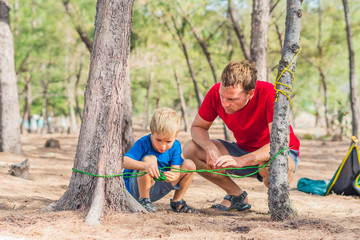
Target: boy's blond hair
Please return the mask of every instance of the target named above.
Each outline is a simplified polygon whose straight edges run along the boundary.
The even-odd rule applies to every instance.
[[[228,87],[234,87],[240,85],[243,89],[245,92],[249,92],[250,90],[255,89],[257,80],[257,70],[254,64],[253,64],[246,60],[242,60],[244,61],[232,61],[227,64],[222,73],[221,79],[221,83],[225,88]]]
[[[151,119],[150,125],[150,129],[151,133],[156,133],[160,135],[168,137],[171,136],[177,135],[179,131],[180,125],[180,119],[178,115],[175,110],[165,107],[155,110],[155,111]]]

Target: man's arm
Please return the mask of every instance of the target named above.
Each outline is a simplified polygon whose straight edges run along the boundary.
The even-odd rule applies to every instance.
[[[211,168],[215,168],[214,164],[217,159],[221,154],[217,147],[216,146],[211,140],[209,136],[208,131],[210,127],[212,124],[212,122],[205,121],[203,118],[201,118],[199,114],[197,114],[192,124],[191,129],[191,133],[192,139],[195,143],[196,144],[206,152],[206,161],[208,165]]]
[[[264,165],[265,163],[269,161],[270,155],[270,143],[268,143],[263,146],[257,150],[248,154],[244,155],[240,157],[233,157],[229,155],[227,155],[220,157],[216,163],[216,168],[224,168],[231,167],[240,168],[248,166],[260,165]],[[269,136],[271,133],[272,123],[268,123],[269,131]]]

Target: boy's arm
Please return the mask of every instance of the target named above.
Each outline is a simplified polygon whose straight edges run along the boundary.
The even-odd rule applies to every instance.
[[[172,168],[168,171],[164,172],[164,175],[167,177],[166,182],[170,182],[179,181],[180,177],[180,172],[178,172],[178,169],[180,169],[180,165],[171,165]],[[178,168],[176,169],[171,169],[173,168]]]
[[[142,161],[138,161],[126,156],[124,156],[124,158],[123,167],[127,169],[136,170],[142,170],[146,172],[151,177],[153,177],[158,178],[160,174],[159,173],[158,166],[155,158],[155,161],[147,161],[149,162]]]

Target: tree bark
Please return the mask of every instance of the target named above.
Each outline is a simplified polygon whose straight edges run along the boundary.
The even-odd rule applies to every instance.
[[[289,85],[287,86],[292,87],[293,77],[289,71],[284,71],[283,75],[281,75],[282,72],[287,66],[294,74],[296,62],[296,55],[300,50],[300,22],[302,15],[301,0],[287,0],[287,8],[286,25],[284,45],[281,59],[279,63],[278,74],[277,78],[280,84],[275,85],[277,90],[290,91],[290,89],[282,84]],[[293,217],[294,213],[293,209],[291,207],[289,197],[288,166],[287,151],[283,151],[271,162],[269,170],[269,187],[268,191],[269,199],[269,207],[271,214],[271,218],[275,220],[283,220]],[[289,125],[290,99],[281,92],[277,92],[277,99],[274,104],[274,114],[270,140],[270,157],[272,158],[283,149],[289,146]]]
[[[185,100],[183,94],[182,88],[181,85],[180,80],[175,70],[174,71],[174,75],[177,85],[179,97],[182,111],[182,117],[184,122],[185,130],[186,132],[190,132],[190,129],[187,117],[187,112]]]
[[[83,120],[80,132],[77,150],[73,168],[90,173],[102,175],[109,175],[121,173],[122,169],[122,158],[125,151],[124,145],[130,140],[124,140],[124,137],[128,137],[128,132],[123,132],[127,129],[129,123],[127,117],[132,114],[128,103],[130,94],[129,75],[130,33],[132,14],[133,1],[123,0],[116,0],[110,1],[98,0],[95,27],[94,47],[91,56],[90,70],[85,95],[85,102]],[[61,198],[47,207],[51,210],[89,210],[86,222],[90,224],[99,224],[102,217],[106,210],[140,211],[145,212],[143,208],[125,189],[124,181],[121,177],[107,178],[98,178],[74,172],[67,190]]]
[[[8,0],[0,0],[0,77],[0,152],[10,152],[18,154],[23,154],[20,136],[20,114],[17,85],[14,60],[14,50],[13,39],[10,27],[9,11],[10,11]]]
[[[262,0],[253,0],[252,26],[251,35],[251,43],[250,48],[251,58],[255,63],[255,65],[258,71],[257,75],[259,80],[267,81],[268,60],[267,49],[267,33],[270,16],[270,2]]]
[[[348,4],[347,0],[343,0],[344,12],[346,25],[347,37],[349,56],[349,68],[350,94],[350,98],[352,114],[352,135],[356,137],[357,139],[359,136],[359,121],[360,115],[359,108],[359,104],[358,87],[357,78],[355,74],[355,60],[353,44],[352,39],[353,36],[351,22],[351,17],[349,11]]]

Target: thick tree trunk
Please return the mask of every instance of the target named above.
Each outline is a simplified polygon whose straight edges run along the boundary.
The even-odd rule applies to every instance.
[[[250,49],[247,43],[244,35],[243,30],[239,24],[238,25],[238,21],[235,17],[234,14],[233,5],[231,0],[229,0],[228,3],[228,13],[229,13],[232,24],[237,37],[245,59],[251,61],[252,57],[251,59]]]
[[[356,137],[357,139],[359,136],[359,118],[360,120],[359,104],[358,87],[357,78],[355,74],[355,60],[353,44],[352,39],[353,34],[352,32],[351,19],[349,11],[348,4],[347,0],[343,0],[344,9],[346,26],[347,33],[347,37],[349,56],[349,68],[350,74],[349,72],[350,88],[350,98],[352,114],[352,135]]]
[[[276,89],[290,92],[290,88],[284,86],[282,83],[292,88],[293,76],[289,71],[285,71],[281,77],[281,74],[286,67],[294,73],[296,62],[296,54],[300,51],[300,47],[299,43],[300,39],[300,22],[302,15],[301,0],[287,0],[287,8],[286,25],[284,45],[282,57],[279,63],[279,69],[277,79],[279,78],[278,82],[281,83],[276,85]],[[290,218],[295,214],[291,207],[289,197],[288,166],[287,151],[283,151],[274,159],[270,165],[269,188],[268,192],[269,198],[269,207],[272,219],[277,220],[282,220]],[[270,139],[270,144],[271,148],[270,157],[273,158],[276,154],[289,145],[289,130],[290,94],[287,96],[281,92],[277,91],[277,99],[274,104],[274,113],[273,122]]]
[[[267,81],[268,60],[267,49],[267,33],[270,16],[270,1],[258,0],[253,0],[252,26],[251,35],[251,44],[250,46],[251,58],[255,63],[255,65],[258,71],[257,75],[259,80]]]
[[[190,131],[190,129],[187,117],[187,112],[185,100],[183,94],[182,88],[181,85],[180,80],[175,70],[174,71],[174,75],[176,82],[178,90],[179,97],[182,111],[182,116],[184,123],[186,133]]]
[[[0,152],[11,152],[19,154],[23,154],[20,138],[20,111],[19,107],[17,85],[14,61],[14,52],[13,39],[10,27],[9,12],[10,10],[8,0],[0,0],[0,77]]]
[[[129,74],[130,31],[133,1],[123,0],[106,1],[98,0],[95,27],[94,47],[91,57],[91,64],[85,96],[84,113],[74,165],[75,169],[82,170],[90,173],[102,175],[109,175],[121,173],[122,169],[122,158],[125,151],[124,146],[130,140],[124,141],[124,136],[128,137],[126,130],[129,123],[127,118],[131,113],[129,106],[126,102],[130,93]],[[90,209],[86,221],[90,224],[98,224],[105,210],[145,211],[130,194],[126,191],[123,179],[119,177],[109,178],[98,178],[74,172],[67,190],[61,199],[49,205],[47,209],[60,210],[86,210]]]

